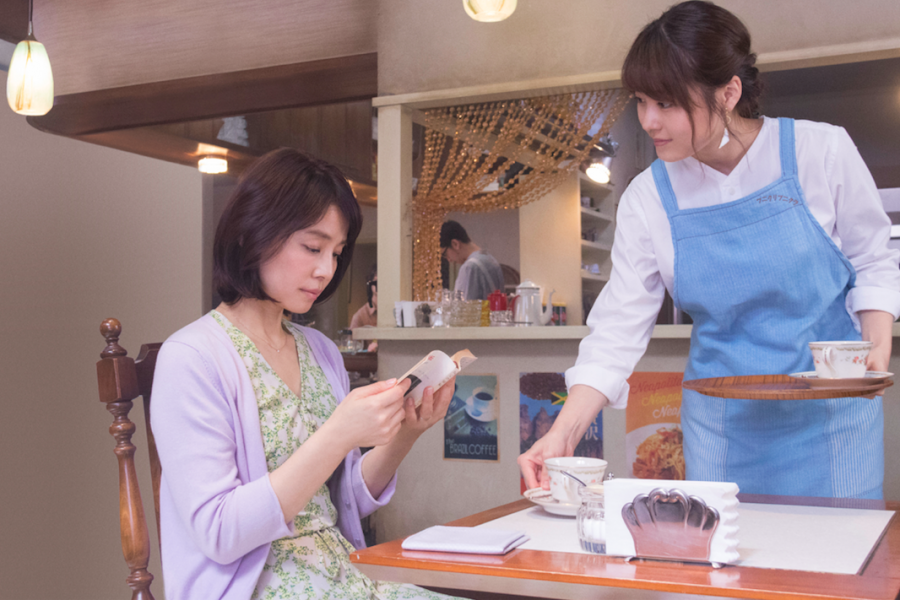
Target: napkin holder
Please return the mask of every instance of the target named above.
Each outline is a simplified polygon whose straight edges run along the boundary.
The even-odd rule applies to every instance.
[[[717,568],[738,560],[738,514],[737,485],[732,483],[696,482],[661,480],[615,479],[606,483],[607,554],[624,556],[629,560],[635,558],[710,563]]]

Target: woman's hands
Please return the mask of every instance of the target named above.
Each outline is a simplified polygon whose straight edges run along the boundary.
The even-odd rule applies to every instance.
[[[379,497],[390,482],[400,464],[422,433],[443,419],[453,395],[455,378],[447,383],[434,393],[430,387],[424,389],[422,400],[419,407],[415,407],[413,401],[409,399],[403,403],[402,412],[404,418],[398,432],[389,443],[375,448],[365,455],[361,468],[364,481],[373,497]],[[403,387],[405,391],[408,386],[404,383]]]
[[[431,387],[424,388],[421,404],[416,408],[412,398],[407,398],[404,403],[404,409],[405,417],[401,426],[401,435],[412,435],[417,437],[436,423],[442,420],[445,416],[452,398],[455,387],[455,377],[445,384],[435,393]]]
[[[329,421],[333,421],[345,442],[348,452],[354,447],[369,447],[385,445],[391,441],[399,431],[406,415],[403,397],[411,382],[407,379],[396,385],[396,379],[391,379],[355,389],[349,393],[336,409]]]
[[[873,346],[867,359],[867,370],[872,371],[884,372],[888,371],[892,345],[892,326],[895,319],[891,313],[875,310],[859,311],[857,314],[860,321],[862,340],[873,342]]]
[[[561,429],[552,428],[549,432],[534,443],[529,450],[519,456],[517,460],[528,490],[540,487],[549,490],[549,474],[544,468],[544,459],[563,456],[573,456],[575,446],[567,442],[568,434]]]

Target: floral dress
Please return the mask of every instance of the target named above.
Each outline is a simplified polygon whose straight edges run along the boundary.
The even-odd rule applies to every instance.
[[[394,600],[440,600],[449,597],[407,584],[372,581],[355,568],[349,560],[349,553],[355,550],[339,531],[337,524],[338,513],[331,500],[327,485],[323,484],[304,509],[294,519],[295,536],[273,541],[262,573],[252,596],[253,600],[345,599]],[[211,315],[226,331],[248,370],[256,395],[268,470],[272,471],[280,465],[331,416],[338,404],[324,373],[317,363],[305,338],[298,329],[287,326],[287,330],[294,336],[302,375],[301,397],[297,397],[267,363],[253,342],[219,312],[213,310]]]

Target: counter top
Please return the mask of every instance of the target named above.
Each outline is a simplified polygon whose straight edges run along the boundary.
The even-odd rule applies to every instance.
[[[358,328],[353,331],[353,339],[404,340],[550,340],[581,339],[588,335],[590,329],[586,326],[536,326],[532,327],[465,327],[443,328],[402,328],[394,327]],[[652,339],[691,339],[692,325],[657,325],[652,332]],[[900,337],[900,321],[893,324],[892,337]]]
[[[588,326],[535,326],[533,327],[464,327],[442,328],[358,328],[353,331],[353,339],[404,340],[563,340],[567,339],[580,340],[589,334]],[[691,334],[691,325],[660,325],[654,329],[653,338],[678,338],[689,339]]]

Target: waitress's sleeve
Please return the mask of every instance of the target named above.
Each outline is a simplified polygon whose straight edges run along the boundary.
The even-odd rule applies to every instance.
[[[622,196],[617,214],[617,227],[611,255],[613,267],[610,278],[595,302],[587,320],[591,333],[581,341],[575,365],[566,371],[567,388],[580,384],[587,385],[605,394],[613,408],[625,408],[629,390],[627,379],[645,351],[665,295],[665,290],[645,213],[641,205],[641,179],[649,176],[652,185],[652,176],[648,169],[632,183]]]
[[[865,310],[879,310],[891,313],[895,319],[900,315],[900,251],[888,247],[891,223],[884,210],[883,203],[872,176],[852,140],[843,128],[838,128],[826,160],[826,175],[835,205],[835,226],[843,252],[848,258],[856,271],[856,285],[848,294],[847,309],[858,328],[856,313]]]

